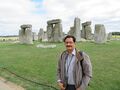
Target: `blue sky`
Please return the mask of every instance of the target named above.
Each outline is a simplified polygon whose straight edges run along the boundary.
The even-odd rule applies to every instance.
[[[73,26],[74,19],[75,17],[79,17],[81,19],[81,23],[88,21],[92,21],[92,26],[91,24],[92,30],[93,33],[95,24],[104,24],[106,29],[106,32],[119,31],[120,31],[120,0],[0,0],[0,35],[18,35],[18,33],[20,29],[20,25],[25,24],[32,24],[32,31],[38,33],[40,28],[43,28],[45,32],[46,31],[47,21],[52,19],[56,19],[58,18],[62,20],[63,32],[67,33],[69,30],[71,26]]]

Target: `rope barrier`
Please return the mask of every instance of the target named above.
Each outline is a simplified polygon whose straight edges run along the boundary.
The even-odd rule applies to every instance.
[[[30,80],[19,75],[6,68],[0,67],[2,69],[8,72],[13,75],[26,81],[28,81],[35,84],[47,87],[52,88],[55,90],[59,90],[57,88],[51,85],[44,84],[42,83],[36,82],[32,80]]]

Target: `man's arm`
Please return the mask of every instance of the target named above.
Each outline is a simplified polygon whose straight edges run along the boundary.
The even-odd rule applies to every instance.
[[[82,63],[83,68],[83,72],[84,74],[82,80],[81,87],[80,85],[81,90],[85,90],[85,89],[88,85],[90,80],[92,77],[92,67],[91,62],[89,56],[85,53],[83,51],[83,57],[84,59]]]
[[[57,82],[61,82],[60,74],[61,70],[60,66],[61,68],[60,59],[61,61],[61,56],[58,61],[57,70]]]
[[[59,86],[61,90],[65,90],[65,89],[62,82],[61,81],[61,75],[60,77],[61,69],[61,64],[60,63],[61,57],[60,57],[58,62],[57,73],[57,80],[58,86]]]

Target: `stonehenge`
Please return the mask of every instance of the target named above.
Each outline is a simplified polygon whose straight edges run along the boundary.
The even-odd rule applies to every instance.
[[[82,23],[82,26],[81,37],[87,40],[91,40],[92,38],[92,30],[90,26],[91,25],[91,21],[86,21],[88,22]]]
[[[51,20],[47,21],[47,33],[48,41],[51,42],[61,42],[63,37],[62,27],[61,20],[59,19],[53,19],[55,20]]]
[[[20,26],[21,28],[19,31],[19,40],[21,44],[33,44],[32,31],[32,25],[28,24],[25,24]]]
[[[96,24],[95,27],[94,35],[94,39],[95,43],[105,43],[107,39],[106,38],[106,33],[105,26],[102,24]]]
[[[20,43],[25,44],[33,44],[33,41],[36,40],[40,41],[55,42],[62,42],[63,39],[66,34],[63,32],[62,27],[62,23],[61,19],[51,19],[53,20],[48,20],[47,23],[47,28],[45,32],[42,27],[39,31],[37,35],[35,32],[32,32],[32,25],[30,24],[24,24],[20,26],[22,28],[19,31],[19,39]],[[91,21],[87,21],[81,24],[81,22],[80,18],[76,17],[74,20],[74,23],[72,27],[70,27],[70,29],[67,34],[69,35],[73,35],[76,39],[77,42],[84,40],[92,40],[93,42],[93,39],[95,43],[104,43],[108,40],[106,39],[110,40],[112,36],[112,34],[108,34],[107,36],[105,28],[106,27],[102,24],[95,24],[95,26],[94,35],[92,32],[91,23],[92,23]],[[82,25],[82,29],[81,27]]]
[[[68,33],[69,35],[73,35],[76,39],[76,41],[80,41],[81,37],[80,26],[80,20],[77,16],[74,20],[74,26],[72,27],[70,27],[70,31]]]
[[[38,35],[38,41],[42,41],[42,38],[44,34],[43,28],[40,28]]]

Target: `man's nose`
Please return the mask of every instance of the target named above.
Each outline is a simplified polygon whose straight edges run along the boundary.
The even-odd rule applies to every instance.
[[[70,45],[70,43],[67,43],[67,45]]]

